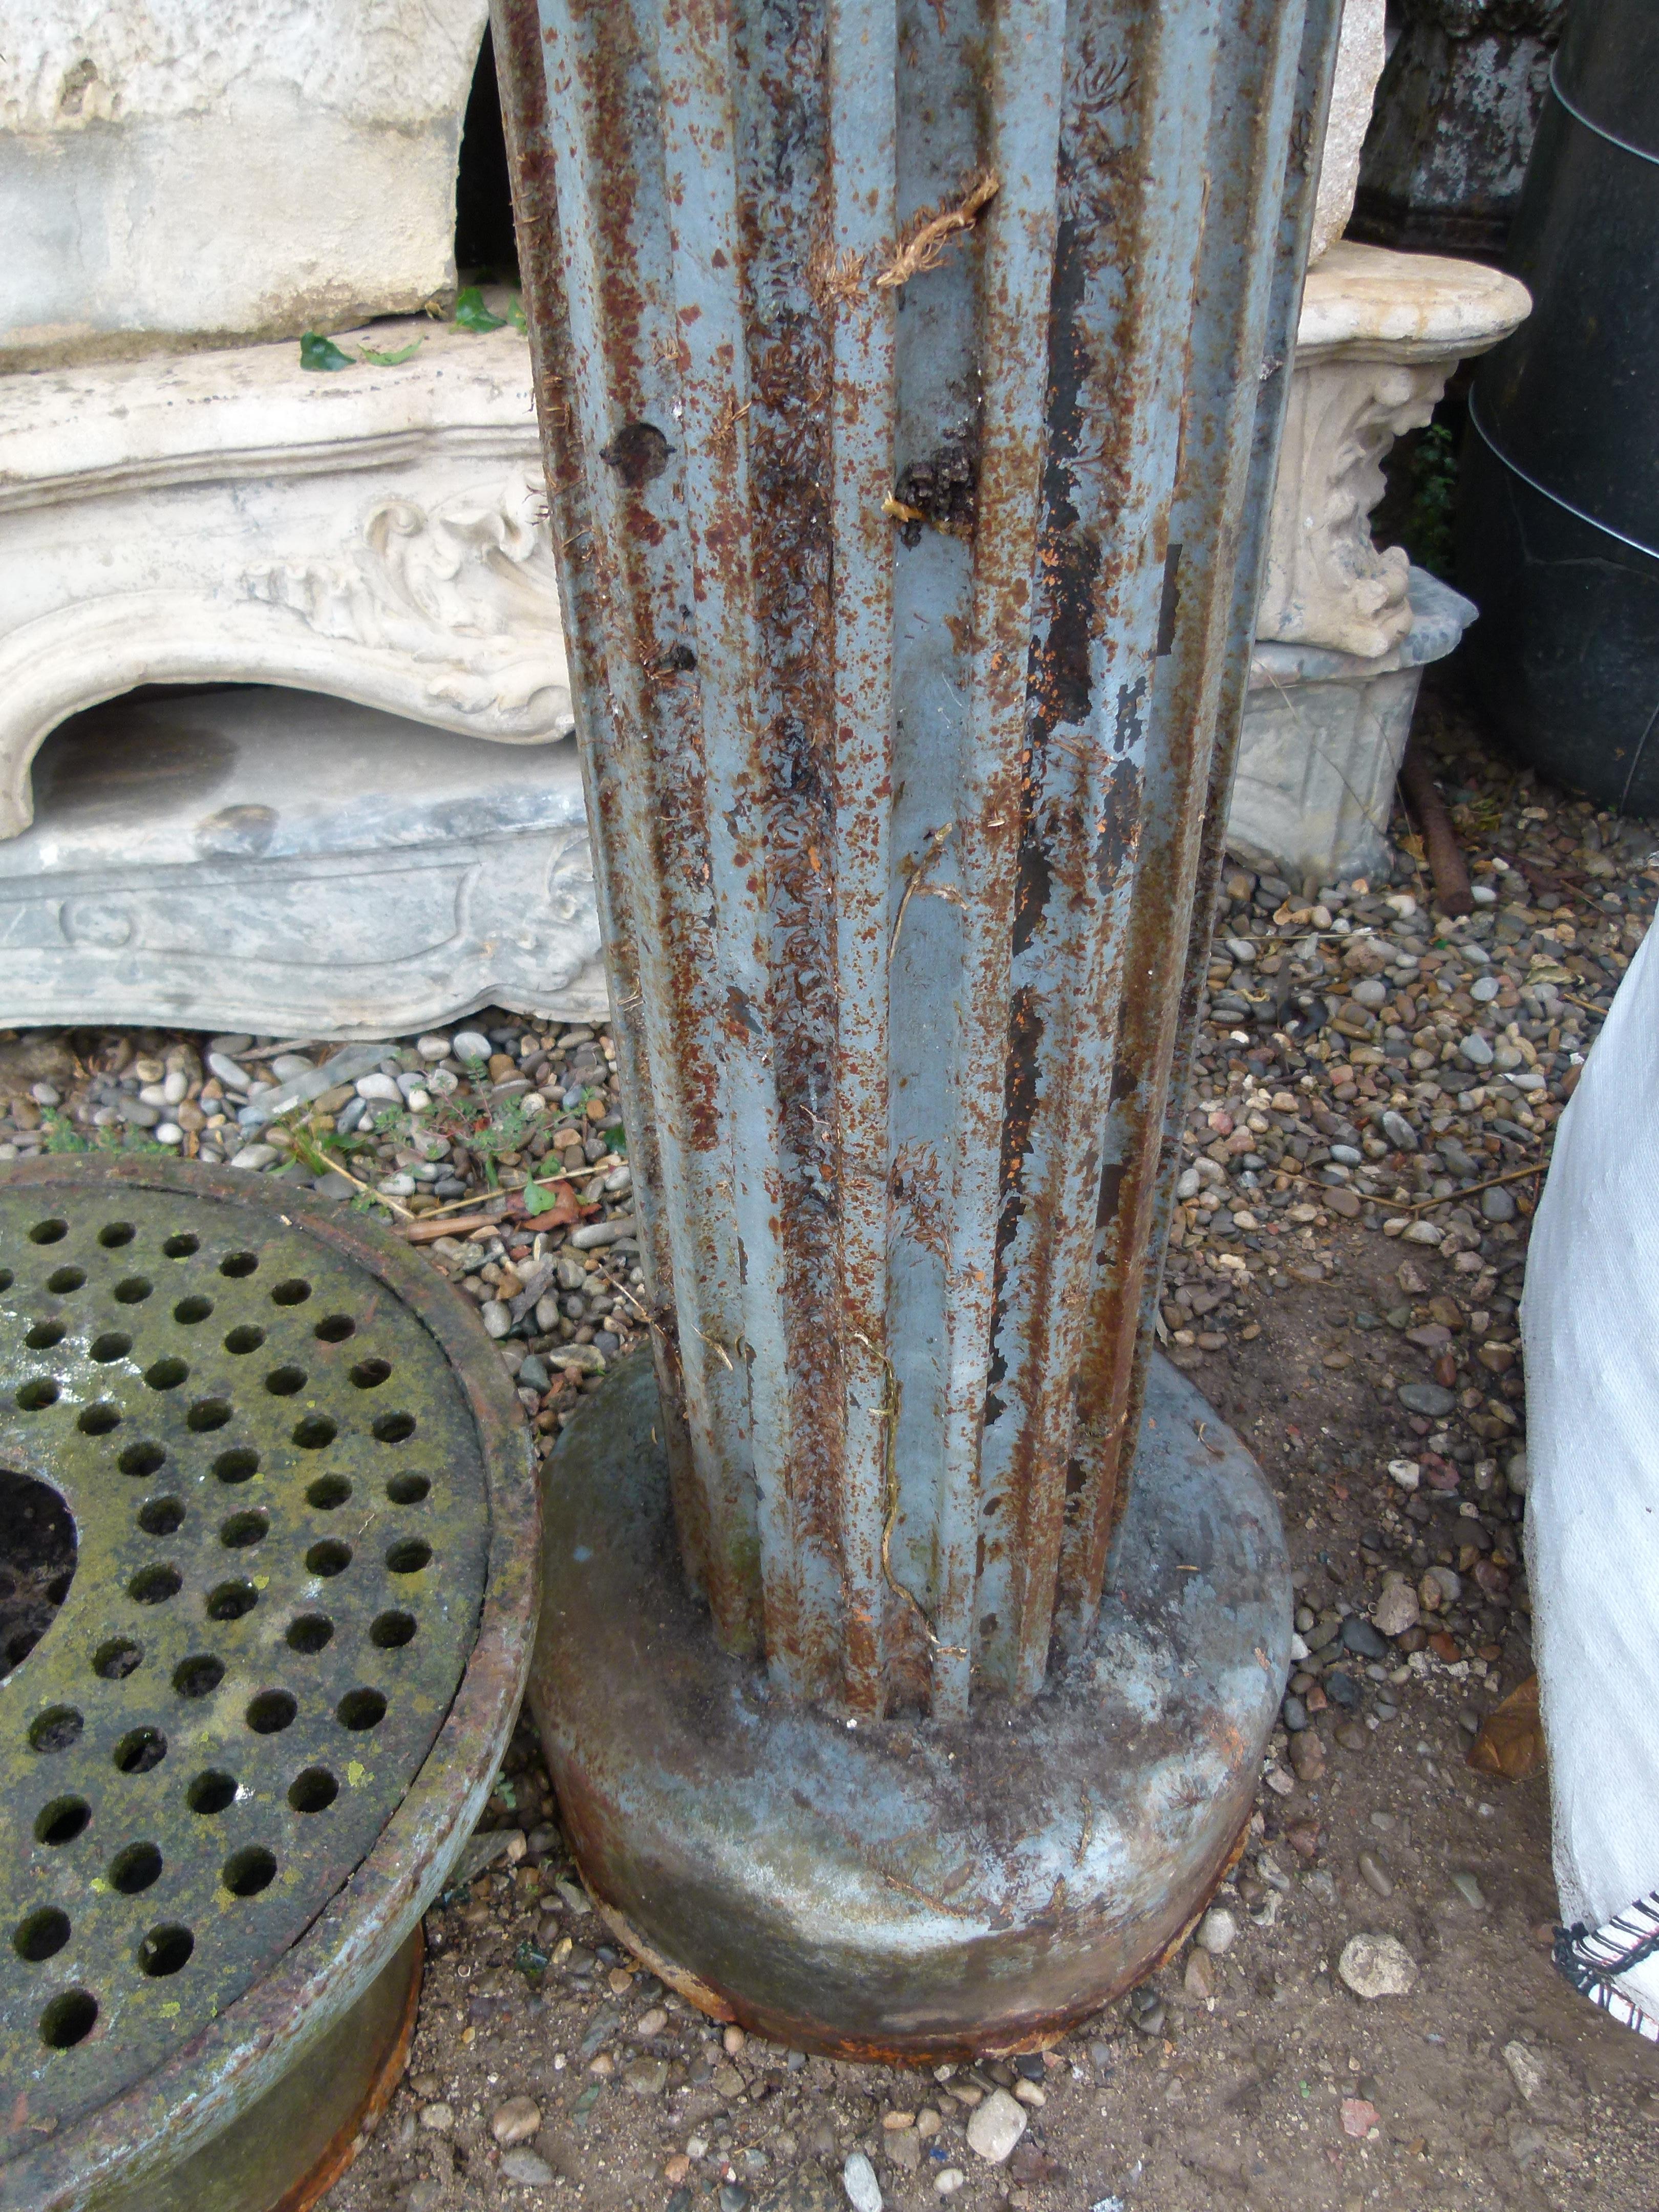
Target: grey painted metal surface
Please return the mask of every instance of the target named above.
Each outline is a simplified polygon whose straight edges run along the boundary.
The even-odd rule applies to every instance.
[[[1087,1640],[1123,1498],[1165,1212],[1158,1163],[1189,1046],[1249,652],[1261,513],[1271,485],[1337,15],[1333,0],[496,0],[495,18],[603,921],[641,1189],[672,1490],[684,1562],[728,1652],[763,1653],[776,1692],[862,1719],[916,1708],[958,1722],[986,1692],[1030,1699],[1044,1686],[1054,1634]]]

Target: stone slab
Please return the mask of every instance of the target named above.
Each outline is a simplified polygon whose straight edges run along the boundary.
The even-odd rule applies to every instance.
[[[32,828],[0,846],[0,1023],[117,1021],[326,1037],[377,1036],[447,1023],[485,1004],[585,1021],[607,1011],[580,769],[574,741],[504,748],[319,695],[252,686],[132,696],[73,718],[40,757],[40,811]]]
[[[0,43],[0,219],[9,245],[0,272],[0,366],[15,367],[337,327],[366,315],[412,311],[453,290],[456,171],[462,123],[485,24],[483,0],[54,0],[6,9]]]

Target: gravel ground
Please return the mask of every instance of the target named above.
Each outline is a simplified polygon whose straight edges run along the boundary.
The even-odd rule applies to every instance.
[[[917,2072],[812,2060],[713,2027],[615,1951],[576,1885],[535,1741],[520,1729],[463,1881],[430,1912],[428,1977],[409,2077],[328,2203],[335,2212],[457,2212],[557,2203],[593,2212],[824,2212],[919,2208],[941,2196],[1017,2212],[1169,2212],[1234,2203],[1290,2212],[1659,2206],[1659,2054],[1590,2009],[1553,1974],[1547,1788],[1472,1772],[1464,1756],[1482,1716],[1531,1670],[1521,1531],[1527,1476],[1517,1310],[1530,1220],[1555,1123],[1659,893],[1654,832],[1565,801],[1484,751],[1455,708],[1430,697],[1422,716],[1471,865],[1478,910],[1464,921],[1438,915],[1406,836],[1388,880],[1300,887],[1238,869],[1227,879],[1162,1313],[1166,1346],[1255,1450],[1284,1504],[1297,1587],[1297,1668],[1269,1752],[1246,1852],[1190,1946],[1139,1989],[1036,2059]],[[574,1401],[639,1334],[642,1294],[612,1058],[605,1035],[486,1013],[440,1036],[362,1048],[131,1032],[32,1034],[0,1044],[0,1158],[88,1146],[159,1146],[313,1184],[345,1206],[382,1204],[480,1306],[546,1450]]]

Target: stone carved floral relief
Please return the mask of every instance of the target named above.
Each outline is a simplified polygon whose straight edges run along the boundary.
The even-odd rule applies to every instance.
[[[492,733],[544,738],[550,718],[568,709],[568,682],[555,566],[540,494],[520,477],[495,491],[464,491],[428,507],[406,497],[384,499],[367,513],[356,544],[344,557],[280,563],[249,570],[246,587],[251,599],[290,611],[319,636],[416,664],[433,708],[459,714],[489,714]]]

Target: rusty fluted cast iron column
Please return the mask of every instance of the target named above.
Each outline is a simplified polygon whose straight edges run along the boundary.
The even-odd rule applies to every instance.
[[[1317,0],[494,0],[520,244],[653,1319],[656,1364],[617,1377],[568,1430],[550,1468],[544,1626],[531,1691],[584,1876],[625,1939],[710,2008],[821,2049],[943,2051],[1035,2042],[1133,1979],[1202,1904],[1243,1823],[1288,1660],[1288,1588],[1279,1522],[1252,1463],[1184,1381],[1148,1354],[1185,1066],[1197,1009],[1339,7]]]

